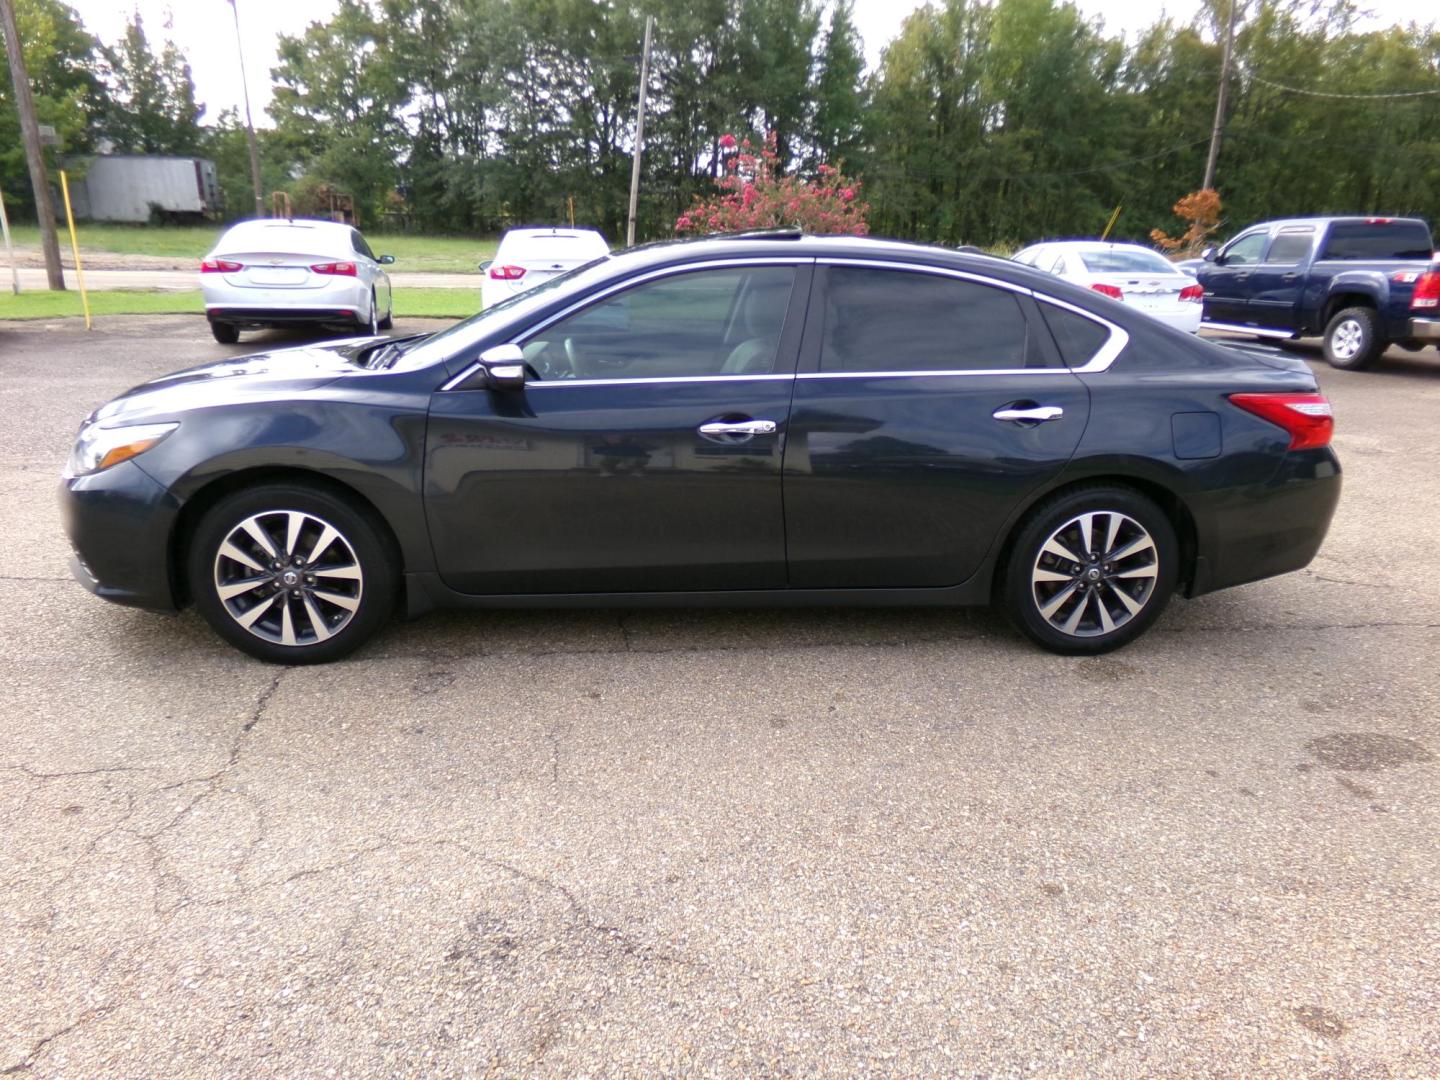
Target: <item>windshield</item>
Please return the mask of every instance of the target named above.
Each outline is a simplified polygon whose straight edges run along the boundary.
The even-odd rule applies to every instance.
[[[1177,272],[1174,266],[1160,255],[1150,251],[1114,249],[1105,251],[1083,251],[1079,256],[1087,269],[1094,273],[1157,273],[1172,274]]]
[[[496,326],[543,306],[559,291],[596,273],[609,260],[609,256],[602,256],[544,281],[522,292],[490,306],[470,317],[430,336],[414,347],[406,350],[395,366],[417,368],[438,362],[465,349],[490,332]]]

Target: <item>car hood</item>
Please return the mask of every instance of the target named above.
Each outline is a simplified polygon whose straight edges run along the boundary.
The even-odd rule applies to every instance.
[[[132,422],[236,402],[287,398],[320,388],[346,376],[367,374],[356,358],[377,339],[369,336],[250,354],[180,371],[138,385],[95,411],[88,421],[105,423]]]

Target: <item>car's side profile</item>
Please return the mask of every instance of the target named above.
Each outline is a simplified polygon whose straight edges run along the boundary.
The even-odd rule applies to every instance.
[[[345,223],[299,219],[259,219],[240,222],[225,232],[201,263],[200,278],[207,319],[216,340],[224,345],[237,342],[242,329],[297,325],[332,326],[374,334],[392,325],[393,303],[390,280],[383,267],[394,263],[392,255],[375,255],[359,230]]]
[[[1176,590],[1192,596],[1306,566],[1323,538],[1340,489],[1328,407],[1304,363],[1222,348],[1123,309],[1088,291],[1003,260],[877,240],[788,236],[716,239],[632,250],[578,269],[431,337],[291,349],[218,363],[151,382],[100,408],[83,424],[61,493],[78,579],[104,598],[165,611],[193,602],[225,639],[263,659],[297,663],[333,659],[357,647],[395,608],[799,604],[999,604],[1031,639],[1057,652],[1096,653],[1127,643],[1153,622]]]

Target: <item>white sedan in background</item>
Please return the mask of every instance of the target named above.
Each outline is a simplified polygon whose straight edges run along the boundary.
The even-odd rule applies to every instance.
[[[201,286],[208,321],[217,342],[235,344],[241,329],[300,324],[336,326],[373,335],[392,325],[393,301],[389,277],[381,267],[395,262],[391,255],[375,256],[359,231],[344,223],[314,220],[257,219],[238,223],[225,233],[201,263]]]
[[[559,274],[607,255],[610,249],[602,234],[592,229],[555,227],[512,228],[504,234],[494,259],[480,264],[479,268],[487,274],[482,286],[482,308],[488,308]]]
[[[1026,248],[1013,256],[1016,260],[1116,299],[1183,331],[1196,334],[1200,328],[1204,290],[1195,280],[1155,251],[1138,245],[1100,242],[1066,241],[1037,244]]]

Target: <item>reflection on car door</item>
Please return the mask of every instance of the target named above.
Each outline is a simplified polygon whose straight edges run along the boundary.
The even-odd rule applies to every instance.
[[[469,593],[630,592],[784,587],[785,568],[781,465],[811,266],[807,259],[664,272],[515,336],[537,375],[521,393],[452,388],[434,394],[428,428],[425,488],[427,513],[441,577],[450,587]]]
[[[924,587],[956,585],[974,574],[1006,519],[1024,497],[1060,471],[1071,458],[1089,417],[1089,396],[1082,381],[1062,365],[1031,297],[960,273],[944,276],[917,268],[838,263],[817,268],[816,293],[809,310],[784,465],[786,528],[790,583],[797,587]],[[1051,420],[1004,420],[1007,410]]]

